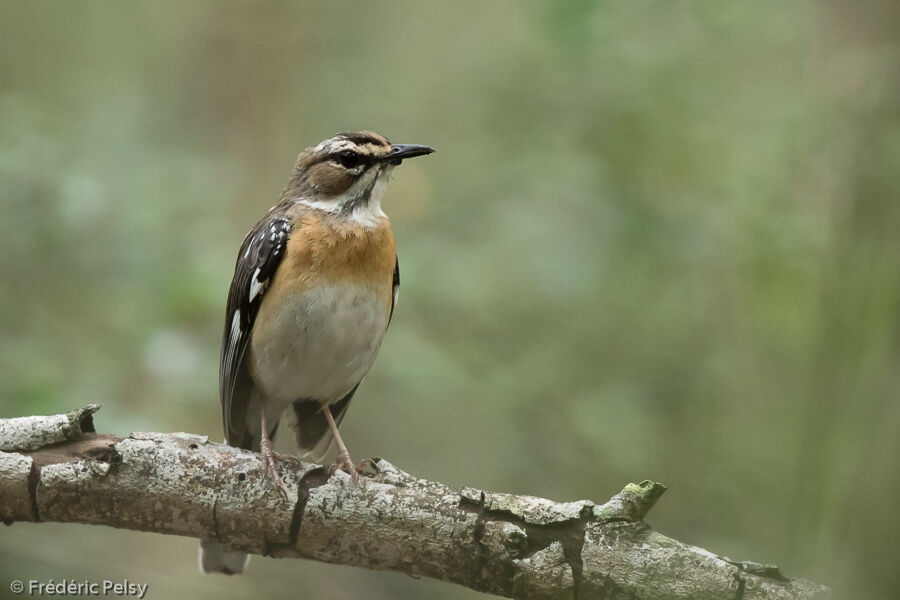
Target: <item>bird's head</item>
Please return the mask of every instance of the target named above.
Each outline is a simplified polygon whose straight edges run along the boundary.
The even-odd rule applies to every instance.
[[[376,216],[381,213],[380,202],[393,167],[400,164],[403,159],[430,154],[435,150],[427,146],[410,144],[391,144],[387,138],[375,132],[363,131],[351,133],[342,133],[302,152],[297,160],[289,191],[295,199],[310,206],[331,212],[364,218]]]

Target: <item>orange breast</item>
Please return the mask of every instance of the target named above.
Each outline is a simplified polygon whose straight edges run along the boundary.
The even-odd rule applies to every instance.
[[[333,284],[347,281],[371,288],[389,312],[392,301],[393,272],[396,264],[396,246],[388,218],[382,218],[376,227],[369,229],[332,219],[330,215],[306,214],[299,217],[291,234],[284,259],[264,298],[264,305],[273,301],[277,303],[279,295],[303,291],[318,284],[329,283]]]

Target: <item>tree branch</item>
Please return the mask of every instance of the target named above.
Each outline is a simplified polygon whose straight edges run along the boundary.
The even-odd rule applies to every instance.
[[[85,523],[219,540],[237,550],[270,556],[302,558],[432,577],[503,596],[534,599],[680,598],[703,599],[801,599],[825,597],[828,589],[804,580],[786,578],[773,566],[730,560],[653,532],[642,519],[666,489],[659,483],[629,484],[605,504],[598,505],[589,501],[563,502],[465,488],[461,490],[411,476],[382,459],[374,459],[375,473],[362,477],[356,487],[341,470],[330,476],[323,467],[294,460],[279,460],[280,473],[287,486],[287,499],[271,491],[259,455],[188,434],[133,433],[127,438],[95,433],[91,416],[100,406],[93,405],[64,415],[0,420],[0,517],[6,525],[17,521]]]

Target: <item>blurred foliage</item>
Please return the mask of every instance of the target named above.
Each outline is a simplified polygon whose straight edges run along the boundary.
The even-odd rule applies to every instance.
[[[453,483],[567,499],[605,499],[630,480],[659,479],[671,487],[649,521],[664,533],[736,558],[778,563],[786,573],[816,579],[853,598],[890,598],[897,588],[900,427],[900,101],[900,5],[894,3],[534,2],[214,3],[4,2],[0,35],[0,415],[52,413],[100,400],[103,431],[185,430],[221,438],[216,372],[225,297],[241,235],[275,202],[299,150],[341,130],[375,129],[397,141],[432,144],[439,152],[398,169],[386,200],[400,248],[402,299],[379,358],[344,424],[355,457],[379,455],[418,475]],[[0,574],[8,579],[123,578],[150,583],[150,597],[236,598],[296,594],[320,598],[475,598],[477,594],[451,585],[313,563],[255,558],[245,578],[201,577],[194,569],[196,541],[79,526],[18,525],[0,530]]]

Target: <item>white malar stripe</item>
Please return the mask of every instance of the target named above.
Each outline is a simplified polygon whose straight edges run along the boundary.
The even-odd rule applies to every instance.
[[[368,187],[371,183],[371,176],[377,177],[367,203],[357,206],[346,218],[366,229],[372,229],[377,226],[378,220],[387,216],[381,206],[381,201],[386,189],[393,167],[387,166],[377,172],[373,170],[366,173],[343,193],[329,200],[321,201],[313,201],[307,198],[296,199],[298,203],[314,208],[337,214],[342,212],[343,206],[349,202],[354,202]]]
[[[251,278],[249,294],[248,303],[252,302],[259,293],[264,286],[263,282],[259,281],[258,277],[260,273],[260,268],[257,268]]]

